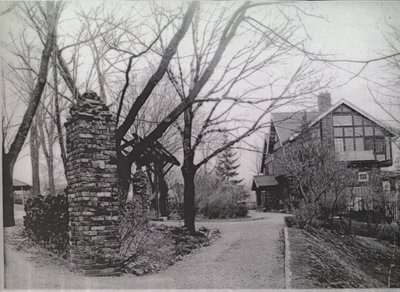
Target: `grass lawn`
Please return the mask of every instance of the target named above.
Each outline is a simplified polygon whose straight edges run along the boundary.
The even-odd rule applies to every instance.
[[[373,238],[358,236],[345,236],[322,229],[315,229],[305,230],[294,228],[288,228],[290,247],[291,252],[292,288],[385,288],[389,287],[389,281],[391,288],[400,287],[400,247],[394,245],[389,242],[383,241]]]

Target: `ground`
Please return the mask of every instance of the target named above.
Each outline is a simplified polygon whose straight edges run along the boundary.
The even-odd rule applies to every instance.
[[[63,265],[49,257],[44,261],[44,255],[21,251],[9,244],[5,244],[5,286],[10,289],[45,288],[72,288],[79,289],[90,288],[94,289],[99,288],[181,288],[186,289],[193,288],[259,288],[284,288],[284,259],[282,241],[280,240],[284,214],[261,213],[251,212],[250,220],[200,222],[197,227],[204,226],[208,228],[219,228],[222,236],[213,245],[200,249],[169,268],[158,273],[139,277],[132,275],[125,274],[119,277],[87,277],[71,272],[65,263]],[[6,228],[5,236],[10,237],[17,227]],[[167,224],[179,224],[179,222],[173,222]]]
[[[396,246],[389,242],[367,237],[359,236],[344,236],[327,230],[319,229],[311,229],[307,231],[302,229],[292,228],[288,228],[291,255],[291,262],[292,278],[291,287],[296,289],[307,288],[389,288],[400,287],[400,247]]]

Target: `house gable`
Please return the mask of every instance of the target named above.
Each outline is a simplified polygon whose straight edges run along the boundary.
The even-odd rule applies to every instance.
[[[357,107],[349,102],[343,99],[338,102],[322,113],[311,122],[309,126],[311,127],[317,123],[330,113],[339,114],[337,115],[343,114],[343,115],[347,113],[356,113],[360,115],[365,119],[371,123],[373,123],[379,126],[387,132],[389,136],[394,136],[394,135],[391,130],[388,129],[388,126],[382,123],[361,109]]]
[[[395,135],[382,123],[360,109],[345,100],[341,100],[321,114],[314,120],[309,123],[310,129],[321,129],[320,136],[324,139],[331,139],[340,160],[345,160],[351,162],[369,162],[374,163],[378,161],[382,166],[390,166],[392,163],[392,156],[391,141],[390,137]],[[289,141],[294,141],[299,134],[297,133],[290,137]],[[325,124],[325,133],[322,132]],[[330,127],[329,133],[326,131]]]

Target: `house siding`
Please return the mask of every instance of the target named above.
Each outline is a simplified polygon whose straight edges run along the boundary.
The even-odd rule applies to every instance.
[[[362,123],[363,131],[361,136],[356,138],[363,138],[364,144],[368,141],[372,139],[373,143],[374,160],[365,161],[361,160],[355,161],[347,161],[349,166],[357,172],[363,172],[367,173],[369,178],[380,173],[380,168],[392,165],[391,144],[390,135],[388,131],[375,123],[358,112],[344,105],[340,105],[334,110],[322,117],[319,121],[312,125],[311,129],[316,131],[319,135],[320,141],[329,147],[335,148],[334,116],[351,116],[352,125],[348,127],[353,129],[353,136],[349,138],[345,133],[343,128],[343,143],[349,139],[353,139],[353,149],[350,144],[347,149],[344,147],[345,152],[356,152],[355,116],[362,117],[363,121]],[[279,182],[278,187],[272,188],[265,192],[265,196],[260,196],[263,206],[269,207],[274,206],[281,206],[280,202],[290,200],[292,188],[284,176],[284,171],[280,167],[278,161],[282,159],[285,149],[290,146],[293,141],[278,141],[274,124],[271,128],[271,134],[269,137],[267,153],[264,158],[262,169],[265,174],[274,175]],[[383,161],[377,159],[382,157],[382,153],[377,153],[381,156],[377,156],[375,142],[378,138],[384,140],[385,156]],[[373,134],[368,136],[364,128],[364,122],[373,128]],[[370,187],[370,182],[359,182],[355,187]],[[382,180],[378,184],[382,188]],[[279,144],[274,147],[274,142]],[[379,138],[375,135],[379,132]],[[355,198],[353,192],[351,197]],[[363,149],[368,149],[365,145]]]

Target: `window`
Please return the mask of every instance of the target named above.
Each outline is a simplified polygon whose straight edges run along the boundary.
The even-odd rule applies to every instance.
[[[357,137],[363,136],[363,131],[362,127],[356,127],[355,126],[354,131],[356,137],[359,136]]]
[[[383,132],[381,128],[375,127],[375,136],[383,136]]]
[[[371,138],[365,138],[365,150],[374,150],[374,148],[373,139]]]
[[[353,128],[351,127],[348,127],[344,128],[344,133],[346,137],[352,137],[353,135]]]
[[[390,150],[391,144],[390,139],[389,137],[385,137],[386,153],[388,159],[392,158],[391,157],[391,150],[390,152],[391,148]]]
[[[333,125],[336,126],[351,126],[352,124],[352,116],[333,116]]]
[[[373,136],[373,127],[365,127],[364,129],[365,131],[365,135],[368,136]]]
[[[334,127],[334,136],[337,137],[342,137],[343,135],[343,128],[341,127]]]
[[[385,141],[382,139],[376,139],[375,142],[375,152],[380,153],[384,153],[385,151]]]
[[[382,183],[383,191],[387,192],[388,190],[390,193],[391,187],[390,181],[382,181]]]
[[[345,148],[346,150],[344,151],[354,151],[354,142],[353,138],[346,138],[345,141]]]
[[[363,138],[355,138],[355,150],[358,151],[364,151],[364,143]]]
[[[335,147],[335,151],[338,153],[343,153],[344,151],[344,146],[343,139],[334,139]]]
[[[369,180],[369,176],[367,172],[359,172],[358,175],[358,181],[361,182],[368,182]]]
[[[384,154],[378,154],[377,156],[376,154],[376,158],[378,161],[382,161],[386,160],[386,158]]]
[[[354,118],[354,125],[357,126],[362,126],[362,117],[357,115],[355,115]]]
[[[352,190],[352,199],[349,204],[349,209],[352,209],[356,211],[365,210],[369,210],[373,209],[373,202],[372,198],[370,198],[369,194],[368,187],[364,186],[359,186],[357,187],[353,187]]]

